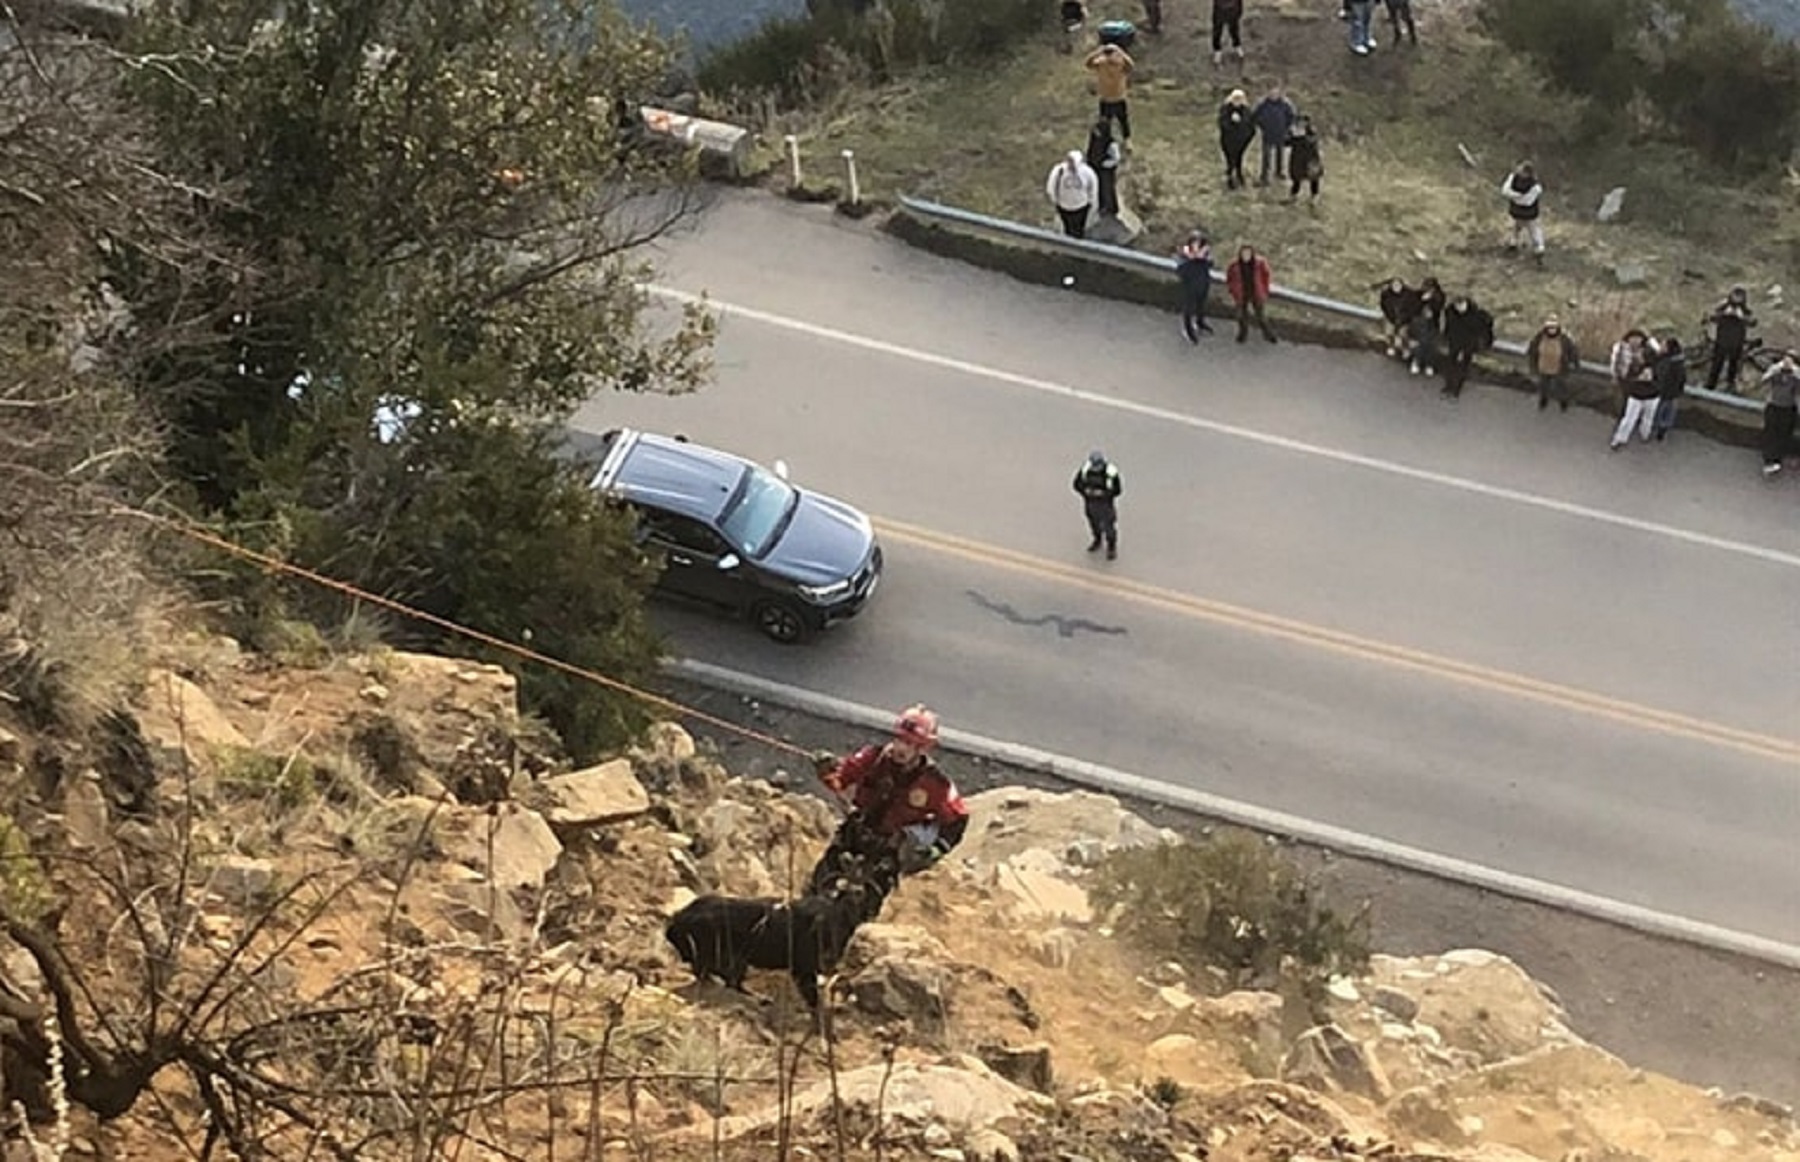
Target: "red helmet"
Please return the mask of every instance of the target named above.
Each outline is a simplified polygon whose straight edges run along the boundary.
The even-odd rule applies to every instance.
[[[930,750],[938,744],[938,716],[923,705],[915,704],[902,711],[898,717],[893,728],[894,737],[898,740],[908,743],[922,750]]]

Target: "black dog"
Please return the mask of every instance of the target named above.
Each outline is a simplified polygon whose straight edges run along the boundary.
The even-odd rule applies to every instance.
[[[817,1013],[820,1002],[818,978],[834,969],[866,914],[868,889],[859,883],[839,877],[830,894],[812,893],[790,902],[717,896],[701,896],[675,914],[664,929],[666,937],[697,977],[715,977],[736,991],[745,992],[743,980],[748,968],[787,969],[810,1009]]]

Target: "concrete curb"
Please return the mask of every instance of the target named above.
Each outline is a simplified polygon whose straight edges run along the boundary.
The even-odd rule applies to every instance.
[[[1024,769],[1088,788],[1147,801],[1352,856],[1607,922],[1631,930],[1800,971],[1800,947],[1619,901],[1370,836],[1328,824],[1157,781],[1090,762],[958,730],[944,730],[942,746],[953,752]],[[682,657],[667,664],[672,674],[710,688],[842,722],[866,730],[886,730],[893,712]]]

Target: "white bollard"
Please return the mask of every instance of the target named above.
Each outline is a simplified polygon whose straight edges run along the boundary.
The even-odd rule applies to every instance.
[[[793,134],[788,134],[783,138],[790,169],[790,184],[793,189],[800,189],[803,183],[801,159],[798,138]]]
[[[844,149],[841,154],[845,164],[846,186],[846,204],[853,206],[860,205],[860,192],[855,161],[854,151],[850,149]]]

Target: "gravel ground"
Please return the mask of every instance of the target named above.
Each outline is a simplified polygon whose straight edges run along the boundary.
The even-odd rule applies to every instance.
[[[1800,973],[1655,937],[1485,891],[1314,849],[1295,847],[1297,857],[1324,870],[1344,900],[1373,899],[1375,946],[1395,955],[1431,954],[1458,947],[1480,947],[1508,955],[1561,997],[1576,1032],[1633,1064],[1728,1093],[1746,1091],[1789,1104],[1800,1104],[1800,1052],[1795,1049],[1793,1017],[1800,1012]],[[683,683],[670,683],[670,696],[719,718],[756,729],[809,748],[847,749],[861,734],[835,722]],[[1065,790],[1068,785],[1034,774],[952,754],[945,767],[967,793],[1013,783]],[[695,736],[713,740],[730,770],[761,777],[794,765],[761,745],[697,725]],[[1207,827],[1209,821],[1149,804],[1131,804],[1158,824],[1191,834]]]

